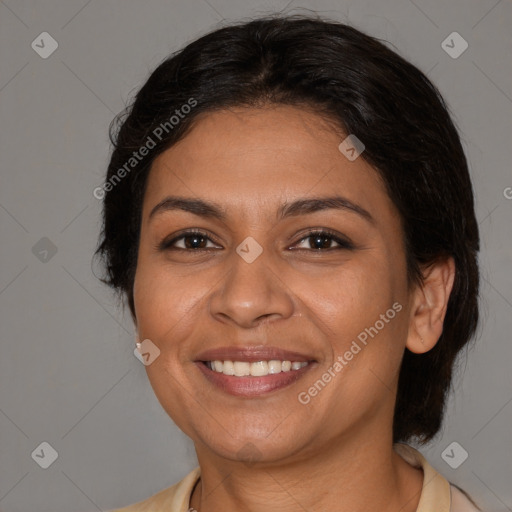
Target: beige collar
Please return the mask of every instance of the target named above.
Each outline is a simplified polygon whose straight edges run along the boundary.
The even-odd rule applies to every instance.
[[[408,445],[400,443],[396,443],[394,447],[395,452],[399,454],[403,459],[414,467],[422,469],[424,474],[423,485],[419,503],[416,512],[450,512],[450,483],[431,466],[420,452]]]

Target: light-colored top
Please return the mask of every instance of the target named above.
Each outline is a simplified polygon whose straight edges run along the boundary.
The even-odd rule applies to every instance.
[[[411,465],[422,469],[424,474],[423,486],[416,512],[475,512],[479,511],[464,494],[456,487],[452,485],[429,464],[420,452],[405,444],[394,444],[395,451]],[[178,483],[157,493],[149,498],[124,508],[113,510],[109,512],[188,512],[191,494],[194,487],[200,477],[200,468],[197,467]]]

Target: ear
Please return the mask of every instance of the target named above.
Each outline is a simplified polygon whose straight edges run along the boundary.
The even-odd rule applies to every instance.
[[[435,346],[442,333],[444,320],[455,276],[455,264],[453,258],[449,257],[430,266],[423,272],[423,284],[416,287],[413,293],[409,330],[406,346],[411,352],[418,354],[427,352]]]

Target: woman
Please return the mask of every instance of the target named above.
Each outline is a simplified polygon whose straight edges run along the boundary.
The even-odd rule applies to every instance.
[[[432,512],[478,510],[468,497],[434,470],[408,442],[427,443],[439,431],[456,355],[474,334],[478,318],[478,232],[468,168],[460,140],[442,97],[422,72],[375,39],[339,22],[294,16],[265,18],[217,30],[195,41],[163,62],[144,84],[113,137],[114,148],[105,183],[97,192],[104,197],[103,229],[98,251],[106,266],[105,281],[127,299],[137,332],[137,346],[156,396],[170,417],[193,441],[200,466],[175,485],[121,511],[231,511],[304,510]]]

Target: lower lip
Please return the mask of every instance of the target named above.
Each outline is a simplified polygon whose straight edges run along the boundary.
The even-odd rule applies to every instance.
[[[195,362],[208,381],[227,393],[236,396],[249,397],[253,397],[265,394],[287,387],[301,378],[306,372],[310,370],[314,363],[312,362],[302,368],[259,377],[251,376],[238,377],[226,375],[222,373],[211,370],[203,362]]]

